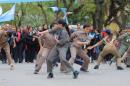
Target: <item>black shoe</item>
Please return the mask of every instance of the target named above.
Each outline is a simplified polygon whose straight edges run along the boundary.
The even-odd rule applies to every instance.
[[[99,69],[99,65],[95,65],[94,69]]]
[[[83,68],[80,68],[80,71],[85,72],[89,72]]]
[[[73,79],[77,79],[79,74],[79,72],[78,71],[74,71],[73,74]]]
[[[47,77],[49,79],[54,77],[53,74],[54,73],[49,73]]]
[[[126,65],[127,68],[130,68],[130,65]]]
[[[37,72],[35,69],[34,74],[38,74],[38,70]]]
[[[2,64],[6,64],[7,63],[6,60],[2,60]]]
[[[121,66],[117,66],[117,70],[124,70]]]
[[[58,67],[58,64],[56,63],[57,64],[53,64],[53,67]]]

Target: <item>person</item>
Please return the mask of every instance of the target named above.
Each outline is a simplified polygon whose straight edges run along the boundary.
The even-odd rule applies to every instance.
[[[87,36],[86,38],[87,31],[86,33],[85,28],[88,26],[84,25],[83,28],[85,29],[78,31],[77,31],[71,34],[70,40],[71,42],[70,50],[71,54],[71,57],[69,61],[70,64],[73,64],[75,60],[77,55],[81,58],[82,58],[84,62],[83,63],[81,68],[80,69],[81,71],[86,72],[88,71],[88,66],[90,61],[88,55],[87,57],[86,52],[81,48],[85,45],[88,45],[89,44],[91,39]]]
[[[3,30],[0,30],[0,47],[3,48],[6,54],[7,59],[8,61],[8,65],[10,65],[10,70],[13,70],[14,68],[14,66],[12,58],[10,52],[10,46],[8,42],[8,32]]]
[[[23,61],[23,44],[21,40],[21,30],[20,27],[17,31],[17,34],[16,32],[17,36],[15,41],[16,43],[16,47],[13,49],[15,50],[14,53],[14,62],[17,63],[17,62],[22,63]]]
[[[122,57],[122,60],[126,60],[125,63],[127,68],[130,68],[130,45],[127,50]]]
[[[119,51],[122,56],[125,52],[126,50],[127,52],[127,50],[130,45],[130,34],[126,32],[125,33],[121,35],[116,39],[118,40],[120,44]]]
[[[106,36],[105,38],[104,38],[100,41],[94,45],[87,48],[90,49],[91,49],[100,45],[104,43],[105,45],[103,49],[100,53],[98,57],[97,64],[98,65],[95,65],[94,69],[99,69],[99,66],[102,60],[107,54],[111,54],[115,56],[116,60],[117,68],[119,70],[123,70],[123,68],[121,66],[121,56],[117,49],[115,45],[116,36],[112,34],[110,30],[106,30],[107,35]]]
[[[90,46],[94,45],[94,40],[95,34],[96,36],[95,29],[90,25],[88,25],[88,28],[87,28],[89,32],[88,33],[88,37],[92,39],[89,45],[88,46]],[[87,53],[90,58],[91,62],[92,64],[94,60],[95,55],[94,57],[95,53],[94,55],[94,49],[90,49],[92,50],[87,50]],[[87,47],[87,46],[86,46],[86,47]]]
[[[129,54],[129,51],[130,51],[129,46],[130,46],[130,34],[128,32],[125,31],[125,33],[121,35],[117,39],[119,41],[120,44],[120,46],[119,46],[119,51],[122,56],[122,62],[126,57],[128,57]],[[129,63],[129,60],[128,60],[126,65],[129,66],[128,62]],[[129,59],[129,58],[128,58]]]
[[[44,63],[48,56],[51,51],[52,48],[56,45],[56,41],[53,35],[54,34],[48,33],[47,33],[43,34],[43,35],[38,37],[40,48],[40,49],[36,58],[36,62],[34,74],[38,74],[38,72],[39,72],[41,68],[43,63]],[[57,23],[56,25],[55,23],[53,27],[56,27]]]
[[[67,69],[73,72],[73,77],[75,80],[78,76],[79,72],[74,70],[74,69],[70,63],[66,60],[66,55],[69,45],[70,45],[69,40],[69,33],[70,35],[69,31],[69,27],[68,29],[66,22],[64,20],[60,19],[59,21],[58,19],[58,23],[56,28],[48,30],[41,32],[38,33],[40,34],[51,33],[55,34],[55,37],[57,41],[57,45],[52,49],[48,56],[47,61],[47,67],[48,77],[46,78],[52,78],[54,77],[53,72],[53,62],[58,56],[60,59],[60,61],[66,68]]]
[[[81,26],[80,23],[77,23],[77,30],[81,30]]]

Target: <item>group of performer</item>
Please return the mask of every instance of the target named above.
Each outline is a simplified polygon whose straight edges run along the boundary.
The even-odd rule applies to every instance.
[[[64,20],[61,19],[56,22],[52,24],[50,29],[38,31],[36,36],[32,36],[35,38],[37,38],[39,43],[40,49],[37,55],[36,60],[34,74],[38,74],[44,62],[45,63],[46,62],[47,67],[47,71],[48,75],[47,78],[53,78],[54,76],[54,71],[53,73],[54,65],[58,62],[60,62],[61,63],[60,68],[61,66],[61,71],[65,73],[72,72],[73,77],[74,79],[78,78],[79,73],[73,66],[77,58],[83,59],[82,60],[80,71],[87,72],[88,72],[88,68],[90,63],[90,59],[89,55],[87,55],[89,50],[93,49],[103,44],[105,45],[99,54],[96,62],[97,62],[94,68],[95,69],[99,69],[99,66],[100,64],[103,60],[106,55],[111,54],[112,54],[114,59],[112,60],[116,61],[116,66],[118,70],[122,70],[124,69],[121,65],[122,61],[126,60],[126,66],[129,67],[130,67],[130,55],[129,57],[130,51],[130,35],[129,33],[125,31],[126,32],[121,31],[114,33],[107,29],[105,31],[106,35],[98,42],[91,46],[90,44],[93,38],[89,36],[89,32],[93,29],[92,25],[85,24],[81,30],[81,28],[76,30],[70,29]],[[10,65],[10,69],[14,69],[14,65],[11,56],[10,51],[10,47],[7,40],[9,31],[0,30],[0,47],[4,49],[6,53],[6,56],[8,60],[8,64]],[[69,60],[67,56],[69,50],[70,55]],[[127,57],[127,61],[126,59]]]

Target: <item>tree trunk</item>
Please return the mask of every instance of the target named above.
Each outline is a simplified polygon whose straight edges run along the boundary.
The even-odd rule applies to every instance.
[[[48,22],[47,15],[42,4],[40,3],[38,3],[39,8],[40,7],[43,14],[44,16],[45,22],[48,26]]]
[[[103,28],[104,18],[103,5],[104,1],[102,0],[95,0],[96,9],[95,13],[93,17],[94,18],[93,22],[94,21],[95,28],[100,30],[100,32]]]

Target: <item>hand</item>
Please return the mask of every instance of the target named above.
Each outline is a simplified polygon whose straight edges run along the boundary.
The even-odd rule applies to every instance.
[[[13,47],[14,49],[16,46],[16,44],[14,44]]]
[[[95,47],[91,46],[90,46],[86,49],[90,50]]]
[[[33,36],[33,38],[39,38],[39,36],[35,36],[37,35]]]
[[[90,41],[88,41],[84,43],[87,45],[90,44]]]
[[[59,40],[55,37],[56,42],[59,43]]]
[[[43,32],[39,32],[38,30],[37,35],[43,35],[45,33]]]
[[[35,41],[35,38],[33,38],[32,41]]]

